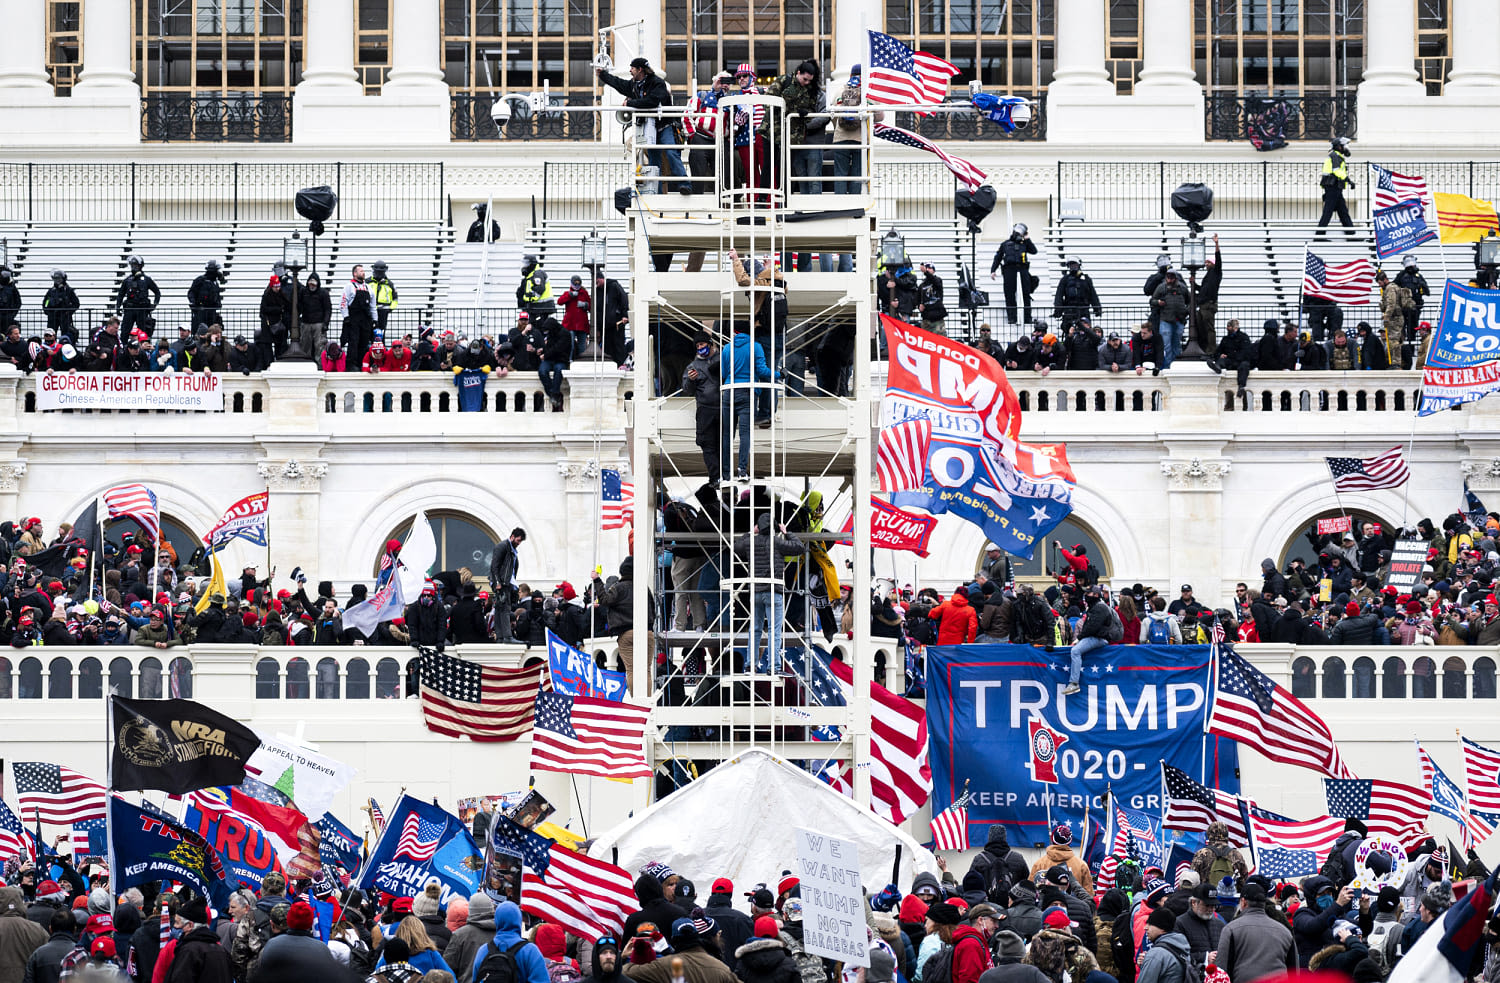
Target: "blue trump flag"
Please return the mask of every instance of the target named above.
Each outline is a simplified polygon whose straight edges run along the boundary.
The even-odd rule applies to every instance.
[[[278,855],[274,845],[259,826],[228,810],[222,811],[201,807],[191,800],[183,814],[183,825],[197,833],[218,853],[233,879],[240,884],[258,891],[266,875],[278,869]]]
[[[546,634],[550,673],[554,691],[572,697],[587,697],[622,702],[626,689],[625,673],[601,669],[589,655],[574,648],[547,629]]]
[[[1483,397],[1500,389],[1500,291],[1469,287],[1449,279],[1445,287],[1440,317],[1426,356],[1418,415],[1424,416]]]
[[[1085,661],[1081,693],[1063,699],[1069,664],[1066,646],[1050,652],[1033,646],[986,644],[927,647],[927,707],[934,815],[949,807],[968,779],[974,800],[968,806],[971,839],[983,842],[986,834],[971,827],[1003,823],[1013,845],[1045,845],[1049,799],[1053,823],[1079,820],[1087,809],[1092,816],[1106,817],[1105,791],[1112,788],[1115,803],[1131,812],[1160,815],[1162,808],[1160,762],[1166,762],[1227,792],[1238,792],[1236,744],[1204,733],[1209,687],[1209,645],[1113,646],[1094,651]],[[1058,736],[1039,745],[1058,782],[1044,785],[1032,778],[1032,722]]]
[[[358,869],[363,839],[330,813],[326,813],[315,825],[321,833],[319,845],[320,858],[325,865],[340,865],[347,871],[354,871]]]
[[[1378,256],[1383,259],[1409,250],[1437,238],[1437,232],[1427,225],[1424,204],[1420,201],[1405,201],[1390,207],[1378,209],[1373,212],[1373,225],[1376,237]]]
[[[421,894],[429,883],[438,883],[442,901],[445,906],[454,897],[466,898],[478,889],[482,864],[480,851],[462,821],[438,807],[403,794],[389,814],[384,830],[360,873],[357,886],[365,890],[381,890],[397,896],[412,897]]]
[[[111,887],[117,891],[151,881],[181,881],[207,899],[218,911],[227,911],[229,897],[236,888],[219,856],[201,836],[155,811],[138,808],[117,797],[110,797],[110,851],[112,876]]]

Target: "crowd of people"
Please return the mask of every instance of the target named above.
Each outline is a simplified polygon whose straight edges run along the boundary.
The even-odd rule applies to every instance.
[[[1197,983],[1255,983],[1306,968],[1356,983],[1382,982],[1455,901],[1454,881],[1489,876],[1476,854],[1452,858],[1429,837],[1399,859],[1379,850],[1359,858],[1368,831],[1351,818],[1317,874],[1284,881],[1253,872],[1221,822],[1202,830],[1204,846],[1170,873],[1131,849],[1086,864],[1065,821],[1051,828],[1048,848],[1034,858],[1009,845],[1004,826],[995,824],[960,880],[939,854],[940,877],[928,871],[866,895],[861,922],[869,966],[854,968],[809,950],[800,880],[788,870],[775,882],[737,892],[732,880],[713,870],[691,873],[712,880],[707,896],[666,861],[646,863],[633,881],[637,908],[613,934],[582,936],[485,893],[445,898],[436,882],[415,896],[395,896],[269,873],[257,891],[239,889],[220,912],[186,887],[163,895],[154,883],[112,893],[104,867],[54,856],[46,863],[12,862],[0,894],[0,978],[34,983],[66,979],[152,983],[625,983]],[[1487,983],[1500,979],[1500,920],[1490,919],[1468,978]]]

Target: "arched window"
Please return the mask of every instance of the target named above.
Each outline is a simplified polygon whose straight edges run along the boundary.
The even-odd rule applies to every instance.
[[[173,698],[192,699],[193,688],[192,665],[189,659],[178,656],[169,662],[170,694]]]
[[[1295,659],[1292,668],[1292,691],[1294,696],[1303,699],[1316,697],[1316,665],[1313,659],[1304,656]]]
[[[370,699],[370,673],[369,664],[365,659],[356,657],[349,660],[346,667],[345,682],[345,698],[365,700]]]
[[[59,657],[51,660],[48,667],[49,672],[48,693],[48,699],[71,699],[73,694],[72,662],[65,658]]]
[[[87,657],[79,662],[78,694],[80,699],[103,699],[103,665],[97,658]]]
[[[0,656],[0,699],[10,699],[12,695],[12,676],[13,666],[8,658]]]
[[[1436,697],[1436,664],[1432,658],[1424,656],[1415,660],[1413,664],[1412,677],[1412,697],[1419,699],[1432,699]]]
[[[474,516],[460,512],[440,510],[426,513],[437,548],[437,559],[432,570],[455,570],[467,567],[475,577],[482,581],[487,579],[490,555],[499,538]],[[396,527],[386,538],[406,541],[411,531],[413,519],[409,518]],[[373,560],[372,573],[378,574],[381,556],[377,555]]]
[[[1362,657],[1355,660],[1352,667],[1353,671],[1353,697],[1357,699],[1371,699],[1375,697],[1375,689],[1374,680],[1376,667],[1374,660],[1368,657]]]
[[[1346,697],[1346,689],[1345,662],[1339,657],[1335,656],[1324,659],[1322,670],[1323,675],[1322,688],[1322,697],[1328,699],[1340,699]]]
[[[139,671],[139,699],[162,699],[162,667],[160,661],[154,657],[147,657],[141,661]]]
[[[109,668],[109,684],[111,691],[117,695],[129,698],[133,698],[133,665],[129,659],[122,657],[117,657],[111,660]]]
[[[1389,699],[1405,699],[1407,689],[1406,682],[1406,675],[1407,669],[1405,661],[1398,657],[1393,656],[1386,659],[1382,665],[1382,698]]]
[[[1070,553],[1077,555],[1076,546],[1084,547],[1083,558],[1097,571],[1101,580],[1107,579],[1112,571],[1109,560],[1098,538],[1089,527],[1075,517],[1071,516],[1057,526],[1047,538],[1060,540]],[[1035,586],[1041,584],[1051,585],[1056,583],[1055,576],[1069,566],[1057,548],[1049,542],[1044,546],[1039,545],[1030,559],[1003,553],[1004,558],[1009,560],[1012,579],[1018,582],[1029,581]],[[977,571],[983,570],[989,562],[982,548],[973,568]]]
[[[1444,699],[1464,699],[1467,695],[1467,666],[1463,659],[1455,656],[1445,659],[1443,664],[1442,695]]]
[[[321,699],[337,699],[339,695],[339,669],[337,661],[329,656],[319,660],[317,665],[316,698]]]
[[[1494,660],[1486,656],[1475,660],[1473,667],[1472,697],[1476,699],[1496,699],[1496,665]]]
[[[20,666],[19,695],[21,699],[42,699],[42,664],[40,660],[33,657],[27,657],[21,661]]]
[[[1285,570],[1288,564],[1298,558],[1302,559],[1306,567],[1313,567],[1317,563],[1318,549],[1313,547],[1314,541],[1326,538],[1318,535],[1315,529],[1319,519],[1342,519],[1347,513],[1354,536],[1358,539],[1365,523],[1374,523],[1384,530],[1394,530],[1398,526],[1385,518],[1357,509],[1344,513],[1336,508],[1323,511],[1311,517],[1295,531],[1281,549],[1278,569]],[[1342,539],[1342,533],[1331,536],[1336,542]]]
[[[405,696],[409,698],[419,695],[420,679],[419,658],[412,658],[407,661],[405,669]]]
[[[274,658],[267,657],[259,660],[256,665],[256,699],[272,700],[280,698],[280,666]]]
[[[286,668],[285,694],[287,700],[300,699],[308,699],[310,694],[309,666],[307,660],[300,657],[295,657],[288,661]]]
[[[400,665],[395,658],[385,657],[378,661],[376,671],[376,690],[375,694],[377,699],[395,699],[400,697]]]
[[[202,541],[189,527],[171,514],[162,514],[161,519],[162,538],[173,547],[179,559],[179,564],[186,562]],[[137,522],[129,517],[106,521],[104,539],[123,551],[118,555],[124,556],[122,544],[125,536],[129,535],[139,540],[144,532]]]

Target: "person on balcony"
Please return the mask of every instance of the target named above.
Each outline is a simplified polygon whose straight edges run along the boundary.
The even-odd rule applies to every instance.
[[[204,273],[195,278],[188,290],[186,295],[191,311],[193,331],[204,331],[208,325],[219,322],[222,299],[222,286],[225,276],[217,259],[209,259],[205,265]]]
[[[1155,313],[1159,314],[1165,348],[1163,368],[1169,368],[1181,351],[1183,345],[1184,329],[1188,319],[1191,300],[1188,288],[1175,271],[1168,269],[1163,281],[1152,294],[1152,306]]]
[[[388,265],[382,260],[378,260],[372,265],[373,277],[371,285],[377,308],[377,322],[375,336],[383,340],[391,312],[397,307],[399,295],[397,289],[387,275]]]
[[[1237,393],[1243,395],[1249,374],[1255,363],[1255,351],[1247,335],[1241,330],[1238,318],[1227,321],[1225,338],[1218,345],[1216,353],[1208,361],[1208,367],[1217,374],[1232,367],[1236,374]]]
[[[1067,258],[1067,272],[1059,281],[1054,300],[1053,316],[1063,319],[1062,327],[1065,331],[1077,318],[1086,315],[1091,309],[1095,317],[1102,317],[1102,306],[1093,282],[1089,276],[1081,271],[1081,261],[1075,256]]]
[[[68,340],[76,342],[77,336],[72,317],[80,309],[80,302],[76,293],[68,283],[67,274],[63,269],[52,269],[51,276],[53,285],[44,297],[43,307],[47,315],[47,329]]]
[[[316,272],[311,272],[298,292],[297,299],[301,350],[307,353],[317,353],[323,346],[332,312],[331,298],[327,289]]]
[[[684,122],[689,150],[688,169],[694,178],[712,178],[714,174],[714,160],[723,130],[721,124],[723,113],[718,107],[721,99],[729,95],[729,85],[734,77],[727,71],[719,71],[713,78],[709,89],[699,91],[688,102]],[[699,186],[701,191],[708,192],[710,181]]]
[[[138,325],[149,338],[154,326],[154,319],[151,315],[160,302],[161,292],[153,279],[144,273],[144,259],[138,255],[131,255],[128,260],[130,272],[122,281],[115,299],[116,313],[122,317],[122,332],[127,334]]]
[[[351,371],[359,371],[372,340],[377,315],[374,295],[366,280],[363,264],[355,264],[351,271],[351,280],[344,288],[341,296],[340,310],[343,321],[340,345],[347,355],[346,365],[352,366]]]
[[[1037,254],[1037,247],[1030,238],[1028,226],[1024,223],[1014,223],[1010,236],[996,251],[992,263],[990,275],[992,281],[996,279],[998,269],[1003,277],[1003,287],[1006,304],[1007,324],[1017,324],[1017,287],[1019,283],[1024,304],[1023,311],[1024,322],[1032,320],[1031,306],[1033,293],[1040,281],[1030,272],[1029,257]]]
[[[1202,282],[1198,283],[1195,272],[1190,272],[1190,285],[1195,301],[1192,317],[1191,336],[1210,360],[1217,351],[1217,336],[1215,321],[1223,272],[1221,251],[1217,234],[1212,236],[1215,248],[1213,256],[1208,259]]]
[[[1317,236],[1321,237],[1332,216],[1336,213],[1346,231],[1352,229],[1353,224],[1343,193],[1344,189],[1355,187],[1348,173],[1347,163],[1350,152],[1350,141],[1345,137],[1334,137],[1329,152],[1322,164],[1320,182],[1323,198],[1323,210],[1319,220]],[[1352,236],[1351,230],[1345,234]]]
[[[625,105],[631,109],[647,111],[673,106],[671,93],[666,81],[656,74],[645,57],[637,57],[629,63],[629,79],[622,79],[601,68],[595,69],[599,80],[625,97]],[[687,176],[679,150],[671,148],[679,142],[678,124],[668,118],[641,113],[635,116],[638,144],[650,145],[661,144],[661,149],[646,150],[647,159],[655,161],[661,175],[683,178]],[[684,196],[692,193],[692,182],[682,181],[676,187]]]
[[[1102,344],[1102,330],[1094,328],[1087,317],[1082,317],[1072,325],[1065,343],[1066,351],[1066,368],[1073,371],[1097,371],[1100,367],[1100,348]]]
[[[1417,257],[1412,254],[1402,255],[1402,271],[1395,277],[1395,284],[1409,290],[1415,306],[1406,312],[1404,330],[1401,340],[1403,344],[1399,352],[1400,358],[1393,352],[1391,360],[1393,366],[1399,364],[1406,369],[1410,369],[1412,362],[1412,342],[1416,339],[1417,329],[1426,298],[1430,296],[1430,289],[1425,279],[1420,272]]]
[[[809,145],[809,138],[825,131],[830,118],[821,112],[827,108],[821,80],[821,70],[816,60],[808,59],[801,62],[793,73],[782,76],[767,87],[767,95],[781,97],[786,105],[782,126],[779,132],[771,133],[769,119],[762,122],[759,127],[768,138],[773,154],[778,143],[784,143],[790,147],[792,177],[809,180],[793,181],[787,190],[789,194],[821,194],[822,150]]]
[[[1161,337],[1152,324],[1148,321],[1141,324],[1139,330],[1132,335],[1131,345],[1132,363],[1135,373],[1139,376],[1149,371],[1155,376],[1160,374],[1163,367],[1164,348]]]

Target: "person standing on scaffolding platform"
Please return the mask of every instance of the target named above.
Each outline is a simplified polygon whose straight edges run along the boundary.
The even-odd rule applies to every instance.
[[[651,110],[672,106],[672,96],[666,82],[653,71],[646,58],[638,57],[631,61],[628,80],[613,75],[602,68],[595,70],[599,79],[625,97],[625,106],[637,110]],[[657,144],[672,145],[680,143],[677,123],[669,118],[641,114],[636,116],[639,141],[648,146]],[[646,151],[649,159],[657,163],[659,175],[683,178],[687,176],[680,151],[669,146]],[[692,193],[692,182],[681,181],[676,189],[685,196]]]
[[[767,169],[768,150],[766,136],[759,131],[765,117],[765,108],[758,104],[752,111],[736,110],[733,120],[733,141],[740,167],[738,173],[742,182],[754,187],[767,187]],[[736,70],[735,79],[740,95],[760,94],[760,90],[755,83],[755,73],[750,63],[741,63]]]

